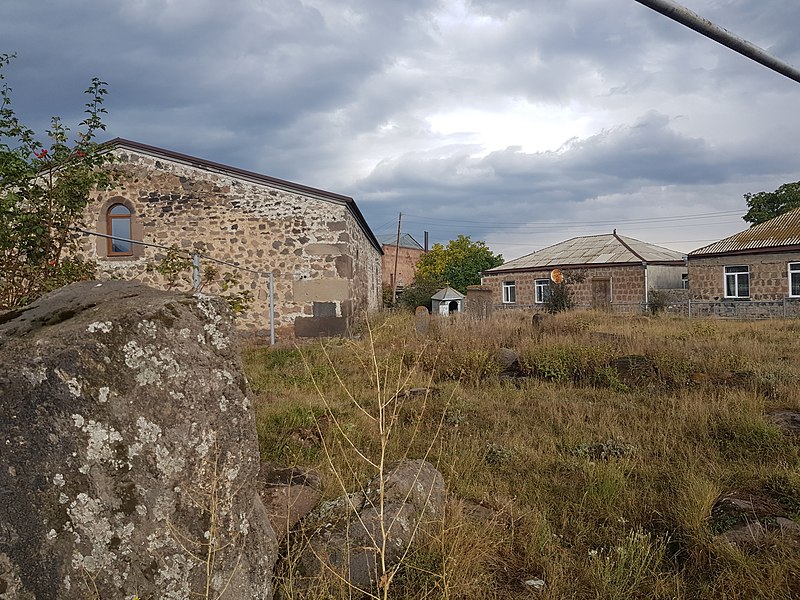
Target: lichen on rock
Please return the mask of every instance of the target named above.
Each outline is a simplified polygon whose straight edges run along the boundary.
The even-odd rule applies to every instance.
[[[252,483],[260,465],[254,419],[229,338],[231,322],[226,303],[210,297],[199,298],[158,291],[139,284],[113,281],[76,283],[43,298],[0,327],[0,434],[5,442],[0,488],[15,490],[14,499],[0,511],[0,579],[18,598],[129,597],[188,598],[210,586],[215,597],[269,599],[276,548],[274,533]],[[213,558],[213,573],[205,571],[209,557]]]

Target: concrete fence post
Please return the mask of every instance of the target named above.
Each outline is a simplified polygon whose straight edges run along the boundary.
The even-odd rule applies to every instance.
[[[200,259],[198,253],[193,253],[193,281],[194,291],[197,292],[200,290]]]
[[[271,345],[275,345],[275,327],[274,304],[274,279],[273,272],[269,272],[269,311],[270,333],[270,341]]]

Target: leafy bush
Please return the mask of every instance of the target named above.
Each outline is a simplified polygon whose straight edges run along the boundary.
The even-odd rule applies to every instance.
[[[76,242],[73,229],[80,226],[91,193],[110,184],[109,172],[101,168],[112,161],[111,153],[103,152],[94,142],[95,135],[106,128],[101,116],[106,112],[102,104],[107,91],[105,82],[95,78],[85,92],[89,98],[81,128],[71,141],[69,128],[62,123],[59,117],[53,117],[47,135],[48,147],[38,141],[35,132],[19,121],[12,106],[10,89],[7,84],[0,88],[0,310],[15,309],[33,301],[44,293],[71,282],[93,277],[94,267],[75,256]],[[15,55],[0,54],[0,81],[4,79],[2,69],[10,63]]]

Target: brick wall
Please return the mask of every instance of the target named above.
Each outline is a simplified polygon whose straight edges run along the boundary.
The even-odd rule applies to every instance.
[[[412,283],[414,279],[416,264],[424,253],[422,249],[418,249],[403,247],[399,247],[399,252],[396,253],[396,246],[387,244],[382,247],[384,252],[382,263],[383,286],[394,287],[393,277],[395,265],[395,256],[397,253],[397,276],[398,286],[405,287]]]
[[[693,299],[712,300],[725,299],[725,266],[745,265],[749,267],[750,277],[750,300],[771,300],[783,298],[789,294],[787,266],[789,262],[800,262],[800,253],[759,254],[702,258],[690,256],[688,266],[690,295]]]
[[[105,234],[105,215],[109,206],[123,202],[132,212],[133,238],[165,246],[175,245],[184,250],[193,250],[254,270],[275,273],[275,317],[278,336],[323,334],[340,331],[366,311],[380,307],[381,256],[346,205],[297,192],[127,149],[118,149],[116,167],[122,174],[114,189],[103,191],[87,207],[85,225]],[[164,250],[138,246],[131,257],[107,257],[107,240],[87,236],[81,240],[82,254],[97,261],[100,278],[136,279],[158,287],[166,287],[163,277],[146,269],[164,256]],[[230,273],[239,280],[238,289],[253,292],[255,303],[237,320],[240,328],[254,334],[269,332],[268,278],[214,264],[221,274]],[[192,289],[189,275],[180,282],[180,289]],[[219,291],[218,285],[210,287],[209,292]]]
[[[593,268],[573,269],[584,276],[583,281],[572,284],[571,289],[576,306],[585,307],[592,307],[592,281],[606,279],[610,281],[612,304],[638,304],[644,301],[644,271],[640,265],[632,266],[617,266]],[[502,304],[502,286],[504,281],[516,281],[516,305],[535,305],[535,279],[549,279],[551,269],[537,271],[500,274],[486,274],[482,280],[482,286],[492,288],[493,302]]]

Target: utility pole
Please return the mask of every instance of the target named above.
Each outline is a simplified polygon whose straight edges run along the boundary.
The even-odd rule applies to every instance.
[[[641,4],[733,50],[738,53],[767,67],[795,81],[800,83],[800,70],[771,56],[763,49],[737,36],[730,32],[671,0],[635,0]]]
[[[402,213],[399,213],[397,233],[396,243],[395,250],[395,256],[393,278],[393,290],[392,303],[396,302],[397,296],[397,272],[398,266],[399,248],[401,231],[401,227]]]

